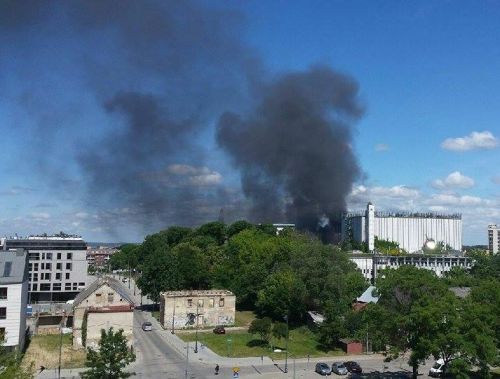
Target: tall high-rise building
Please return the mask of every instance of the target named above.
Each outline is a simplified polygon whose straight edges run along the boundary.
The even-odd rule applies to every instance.
[[[488,245],[490,254],[495,255],[497,254],[500,249],[500,229],[496,224],[492,224],[488,226]]]
[[[30,236],[26,238],[0,238],[0,250],[23,249],[28,252],[29,266],[29,294],[28,299],[29,303],[48,302],[62,302],[72,299],[84,288],[90,283],[91,279],[87,273],[88,264],[86,258],[87,244],[80,236],[62,234],[50,236],[45,235],[37,236]]]

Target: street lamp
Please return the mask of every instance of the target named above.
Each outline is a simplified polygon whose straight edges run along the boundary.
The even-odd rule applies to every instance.
[[[285,315],[284,318],[286,322],[287,327],[287,331],[285,349],[285,354],[286,352],[285,359],[285,365],[284,372],[287,373],[288,371],[288,367],[287,363],[288,359],[288,348],[289,330],[289,322],[288,315]]]

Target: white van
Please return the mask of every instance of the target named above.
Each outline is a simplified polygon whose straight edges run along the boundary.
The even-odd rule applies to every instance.
[[[429,376],[434,377],[440,377],[444,372],[445,363],[443,359],[438,359],[429,371]]]

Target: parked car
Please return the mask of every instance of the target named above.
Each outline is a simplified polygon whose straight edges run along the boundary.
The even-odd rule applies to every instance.
[[[225,334],[226,331],[225,330],[224,326],[216,326],[213,330],[214,333],[217,334]]]
[[[142,330],[145,331],[151,331],[153,330],[152,325],[152,323],[150,322],[144,322],[142,325]]]
[[[445,363],[443,359],[438,359],[435,363],[430,369],[429,374],[430,377],[439,377],[443,375],[445,367]]]
[[[315,372],[320,374],[321,375],[325,376],[327,375],[331,375],[331,371],[329,366],[328,365],[328,364],[321,362],[320,362],[316,364],[315,368]]]
[[[347,375],[348,373],[348,371],[345,365],[341,362],[336,362],[332,364],[332,369],[331,371],[339,375]]]
[[[344,362],[344,364],[347,369],[350,373],[355,373],[360,374],[362,373],[362,369],[358,363],[354,361],[346,361],[348,362]]]

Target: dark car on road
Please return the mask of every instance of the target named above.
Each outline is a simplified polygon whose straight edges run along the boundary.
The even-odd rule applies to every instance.
[[[217,326],[213,329],[213,333],[218,334],[225,334],[226,331],[225,330],[224,326]]]
[[[362,369],[358,363],[354,361],[346,361],[348,362],[344,362],[344,364],[347,369],[350,373],[355,373],[360,374],[362,373]]]
[[[315,368],[315,372],[320,374],[321,375],[325,376],[327,375],[331,375],[331,371],[329,365],[325,363],[321,362],[320,362],[316,364]]]

